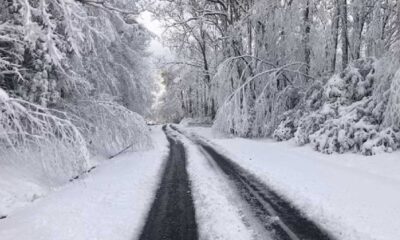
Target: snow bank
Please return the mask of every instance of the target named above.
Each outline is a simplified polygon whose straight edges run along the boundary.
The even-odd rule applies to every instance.
[[[47,194],[49,190],[48,187],[48,183],[42,183],[39,179],[32,177],[32,173],[30,173],[27,169],[21,170],[22,169],[17,169],[11,165],[7,166],[1,165],[0,168],[0,216],[6,216],[17,209],[21,208],[35,201],[39,198]]]
[[[326,155],[313,151],[311,147],[299,147],[292,141],[284,142],[260,141],[237,138],[231,139],[213,139],[224,153],[243,167],[253,173],[283,195],[301,209],[310,217],[334,233],[338,239],[349,240],[390,240],[397,239],[400,234],[400,194],[398,190],[400,186],[400,153],[383,153],[368,157],[356,154],[339,154]],[[190,128],[199,134],[208,137],[212,136],[209,129],[202,129]]]
[[[158,126],[152,130],[152,137],[155,142],[155,149],[150,151],[142,152],[128,153],[104,163],[91,172],[88,177],[74,182],[56,192],[36,201],[25,208],[16,211],[6,219],[0,220],[0,235],[2,240],[13,240],[18,239],[31,240],[68,240],[72,239],[81,240],[93,239],[102,240],[123,240],[135,238],[139,235],[148,211],[153,200],[158,183],[163,161],[168,151],[166,137]]]

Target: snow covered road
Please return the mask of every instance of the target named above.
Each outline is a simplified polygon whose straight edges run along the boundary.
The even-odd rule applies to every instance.
[[[253,221],[254,226],[248,223],[248,228],[256,229],[260,226],[265,229],[264,235],[253,238],[258,239],[267,239],[286,240],[313,239],[318,240],[333,239],[329,234],[318,225],[308,219],[297,209],[279,195],[265,185],[252,175],[213,148],[213,146],[197,137],[183,132],[172,125],[172,129],[182,134],[190,139],[192,144],[196,144],[202,151],[204,156],[208,158],[211,162],[208,164],[216,166],[214,168],[223,172],[224,177],[224,181],[229,181],[235,190],[234,194],[239,196],[243,202],[247,207],[246,217],[256,219],[257,222]]]
[[[340,154],[326,155],[315,151],[309,146],[300,147],[291,142],[277,142],[270,140],[257,139],[229,138],[212,133],[210,128],[193,127],[184,129],[210,140],[210,144],[219,151],[285,197],[310,218],[317,222],[334,234],[337,239],[348,240],[398,240],[400,235],[400,160],[400,152],[378,154],[369,158],[358,154]]]
[[[400,220],[399,195],[397,191],[400,183],[395,162],[397,153],[392,154],[393,159],[384,158],[378,168],[368,167],[370,160],[360,157],[363,162],[355,160],[346,160],[347,166],[342,165],[346,156],[333,156],[331,161],[327,156],[301,148],[294,148],[284,143],[238,139],[215,139],[206,128],[166,128],[166,136],[160,127],[153,128],[152,134],[156,149],[145,152],[128,153],[100,165],[86,177],[78,180],[22,209],[16,211],[6,219],[0,219],[0,240],[110,240],[155,240],[159,239],[188,240],[286,240],[309,239],[322,240],[326,239],[355,240],[395,240],[400,233],[397,227]],[[387,161],[392,168],[384,168]]]

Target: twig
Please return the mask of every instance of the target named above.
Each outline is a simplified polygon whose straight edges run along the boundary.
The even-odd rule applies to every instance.
[[[133,146],[133,144],[130,145],[122,150],[116,154],[108,158],[111,159],[112,159],[119,155],[123,153]]]

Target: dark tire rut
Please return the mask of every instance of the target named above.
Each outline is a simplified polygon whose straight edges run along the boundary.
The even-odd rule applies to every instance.
[[[264,184],[251,174],[247,172],[239,166],[217,152],[209,146],[205,145],[201,145],[205,151],[209,154],[219,167],[236,186],[240,194],[251,207],[254,214],[264,226],[266,230],[272,233],[275,239],[284,240],[326,240],[333,239],[328,233],[323,230],[316,224],[307,218],[296,208]]]
[[[222,171],[226,176],[235,186],[239,194],[250,207],[253,216],[255,216],[268,232],[272,233],[273,238],[279,240],[333,240],[334,238],[317,224],[309,219],[299,210],[288,201],[266,185],[253,175],[231,160],[221,154],[212,147],[207,142],[192,136],[187,135],[174,126],[171,126],[171,128],[190,139],[193,143],[197,144],[203,149]]]
[[[162,177],[161,183],[150,211],[144,227],[139,239],[144,240],[194,240],[198,239],[197,225],[195,219],[195,212],[188,174],[186,168],[186,155],[184,147],[182,143],[168,135],[165,125],[163,129],[167,136],[170,146],[170,151]]]

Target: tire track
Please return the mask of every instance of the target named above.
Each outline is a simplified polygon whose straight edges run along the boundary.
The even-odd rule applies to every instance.
[[[253,214],[268,232],[272,233],[273,237],[278,240],[327,240],[334,239],[332,236],[315,223],[306,217],[288,201],[283,198],[278,194],[241,167],[226,157],[219,153],[207,143],[199,139],[193,139],[193,137],[186,135],[176,127],[172,126],[171,128],[190,139],[207,153],[226,176],[236,187],[240,196],[249,204]]]
[[[142,240],[194,240],[198,239],[197,225],[195,219],[195,210],[192,196],[190,188],[190,184],[186,168],[186,154],[182,143],[168,135],[164,125],[163,129],[167,136],[170,146],[170,151],[160,185],[155,198],[144,227],[139,239]]]

